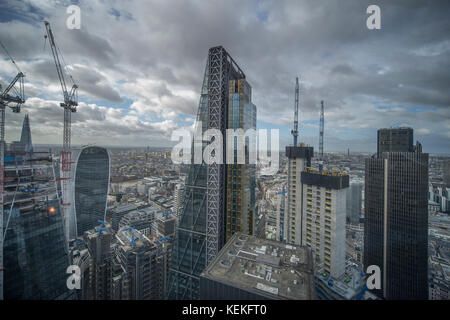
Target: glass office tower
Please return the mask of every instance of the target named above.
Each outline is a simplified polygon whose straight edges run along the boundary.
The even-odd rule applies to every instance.
[[[70,222],[70,228],[69,237],[74,238],[77,236],[82,236],[84,232],[92,229],[98,225],[98,219],[105,220],[107,201],[107,196],[109,191],[110,169],[110,157],[107,149],[95,146],[89,146],[83,148],[79,151],[72,152],[76,160],[75,171],[73,175],[73,191],[70,195],[72,207]],[[76,229],[76,233],[73,229],[75,223]]]
[[[61,210],[55,183],[55,172],[51,152],[32,152],[31,139],[28,117],[25,117],[24,126],[21,142],[15,142],[10,145],[5,155],[4,226],[5,239],[4,244],[4,299],[48,300],[69,298],[70,293],[66,285],[67,275],[66,271],[69,261],[64,233]]]
[[[185,186],[179,223],[176,232],[169,278],[167,299],[199,299],[199,275],[216,256],[224,244],[226,235],[227,177],[227,166],[223,164],[213,164],[207,165],[203,162],[202,164],[191,164]],[[233,126],[229,123],[230,89],[230,80],[245,80],[245,75],[224,48],[222,46],[210,48],[203,83],[197,117],[197,125],[202,125],[201,131],[202,133],[209,129],[218,129],[226,138],[226,129]],[[193,140],[192,149],[196,146],[201,146],[202,150],[208,143],[200,140]],[[226,158],[226,148],[224,142],[223,149],[224,161]]]
[[[420,144],[412,145],[412,128],[402,128],[402,134],[395,139],[387,140],[379,150],[378,156],[370,159],[366,159],[365,168],[365,203],[364,236],[364,265],[365,269],[372,265],[376,265],[380,267],[382,279],[380,290],[373,290],[378,296],[389,300],[406,299],[428,300],[428,153],[422,153],[422,148]],[[393,131],[392,136],[400,131],[396,129],[380,129],[378,134],[380,138],[380,131],[390,137],[389,130]],[[382,141],[378,140],[379,146]]]
[[[255,208],[255,182],[256,164],[249,164],[250,138],[245,141],[245,150],[246,164],[227,164],[227,171],[226,226],[226,240],[228,241],[235,232],[242,232],[250,235],[254,234],[254,228],[256,216],[254,212]],[[230,80],[229,87],[228,129],[256,129],[256,107],[251,101],[251,87],[244,78],[239,80]],[[234,161],[237,162],[237,137],[234,137]]]

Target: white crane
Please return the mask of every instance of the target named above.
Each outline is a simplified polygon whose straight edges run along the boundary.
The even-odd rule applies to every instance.
[[[44,38],[48,38],[56,67],[57,72],[60,82],[64,100],[60,105],[64,110],[63,148],[61,155],[61,165],[62,177],[58,179],[62,181],[62,199],[61,203],[63,207],[65,225],[67,222],[67,214],[70,210],[71,203],[68,200],[68,184],[70,179],[71,167],[71,113],[76,111],[76,107],[78,106],[77,97],[77,91],[78,87],[71,76],[70,77],[73,83],[70,93],[67,89],[64,72],[60,62],[60,54],[58,54],[59,49],[56,45],[52,30],[48,21],[44,21],[47,34]],[[67,225],[66,225],[66,232],[68,232]]]

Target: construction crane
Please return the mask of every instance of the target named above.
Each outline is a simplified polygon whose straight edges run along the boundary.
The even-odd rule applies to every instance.
[[[106,221],[99,219],[98,218],[98,222],[104,227],[106,227],[107,223]]]
[[[58,178],[62,181],[62,199],[61,203],[63,207],[65,223],[66,223],[67,216],[71,203],[67,201],[68,197],[68,184],[70,179],[71,163],[71,113],[76,112],[76,107],[78,106],[77,97],[77,91],[78,87],[71,76],[70,77],[73,83],[70,93],[67,89],[64,73],[60,60],[60,55],[63,58],[56,44],[52,30],[48,21],[44,21],[47,34],[45,35],[45,39],[49,38],[49,41],[61,87],[64,99],[64,102],[59,104],[64,110],[63,148],[61,155],[61,164],[62,178]]]
[[[2,271],[4,270],[3,261],[3,243],[4,239],[3,232],[3,222],[4,200],[4,191],[5,173],[4,169],[5,145],[5,117],[6,107],[10,107],[14,113],[19,113],[21,105],[25,103],[24,86],[24,75],[10,55],[1,41],[0,44],[5,52],[17,69],[18,73],[7,87],[3,90],[0,84],[0,209],[0,283],[0,300],[3,300],[3,275]]]
[[[132,226],[130,227],[126,227],[120,230],[120,232],[129,231],[136,229],[136,227]],[[137,245],[136,244],[134,234],[131,234],[131,244],[133,247]]]
[[[172,211],[170,212],[166,212],[162,214],[163,217],[168,218],[168,215],[171,214],[176,214],[176,212]]]
[[[106,228],[99,227],[95,227],[96,231],[98,231],[100,233],[104,232],[108,232],[110,231]]]
[[[324,157],[323,156],[323,148],[324,128],[324,102],[322,99],[321,103],[320,122],[319,144],[319,171],[322,172],[323,166]]]
[[[294,120],[294,128],[291,132],[293,136],[293,140],[294,146],[295,148],[297,146],[298,128],[298,120],[299,92],[299,84],[298,77],[296,77],[295,97],[295,104],[294,109],[295,107]]]
[[[166,236],[161,238],[155,240],[155,241],[160,242],[165,242],[169,240],[170,240],[170,236]]]

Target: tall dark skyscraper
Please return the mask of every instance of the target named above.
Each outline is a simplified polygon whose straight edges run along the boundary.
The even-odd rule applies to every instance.
[[[199,275],[216,256],[226,241],[227,214],[229,218],[228,230],[236,230],[244,225],[240,220],[243,210],[227,210],[227,179],[231,181],[239,176],[238,171],[230,172],[228,166],[223,164],[214,164],[206,165],[204,161],[202,164],[191,164],[189,173],[186,181],[180,216],[175,238],[168,287],[167,299],[199,299]],[[250,99],[250,87],[245,80],[245,75],[223,47],[219,46],[209,49],[208,59],[205,71],[197,117],[197,123],[202,125],[199,131],[204,132],[208,129],[218,129],[226,137],[226,128],[245,128],[246,124],[239,123],[240,117],[243,113],[248,112],[249,116],[247,123],[250,127],[255,125],[256,115],[256,108],[252,107]],[[199,146],[204,149],[208,142],[194,139],[192,147]],[[243,182],[236,183],[235,197],[241,190],[246,190]],[[223,158],[226,159],[226,146],[223,142]],[[252,179],[248,178],[246,183],[251,183]],[[249,196],[250,203],[255,199]],[[237,183],[242,185],[237,188]]]
[[[98,225],[98,219],[105,220],[107,201],[107,196],[109,191],[110,171],[110,157],[107,149],[95,146],[89,146],[79,149],[74,149],[72,153],[72,159],[76,162],[72,167],[73,172],[72,175],[73,179],[68,189],[69,193],[68,198],[71,204],[66,227],[69,231],[68,238],[72,239],[83,235],[85,231],[91,230]]]
[[[378,141],[377,146],[377,153],[380,157],[383,152],[412,152],[414,147],[413,144],[413,128],[408,128],[402,127],[400,128],[379,129],[377,136]]]
[[[365,220],[364,266],[376,265],[380,267],[381,273],[381,289],[376,291],[377,295],[386,299],[428,299],[428,251],[428,153],[422,153],[421,144],[412,145],[412,128],[400,128],[402,129],[380,129],[377,136],[384,141],[378,141],[379,150],[389,150],[389,152],[381,152],[374,158],[366,159],[365,180]],[[393,136],[400,131],[403,132],[398,138],[389,140],[393,143],[391,145],[385,137]]]

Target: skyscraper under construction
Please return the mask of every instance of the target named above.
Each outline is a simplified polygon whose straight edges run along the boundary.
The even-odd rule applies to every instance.
[[[7,146],[5,156],[4,223],[4,280],[4,299],[9,300],[23,299],[42,300],[65,299],[70,298],[71,294],[66,285],[67,275],[66,271],[69,261],[67,244],[65,240],[61,209],[56,186],[55,173],[56,164],[50,152],[33,150],[29,120],[27,115],[25,118],[20,142],[13,142]]]
[[[253,233],[254,189],[251,185],[254,181],[254,167],[240,164],[195,164],[193,160],[186,182],[174,244],[168,287],[167,299],[199,299],[199,275],[215,257],[227,239],[236,231]],[[256,128],[256,108],[251,102],[251,88],[243,72],[222,46],[209,48],[197,117],[197,124],[202,126],[199,130],[202,134],[208,129],[217,129],[226,137],[226,129],[243,129]],[[198,147],[205,148],[208,142],[194,138],[192,148]],[[226,140],[224,137],[223,150],[223,159],[226,159]]]

